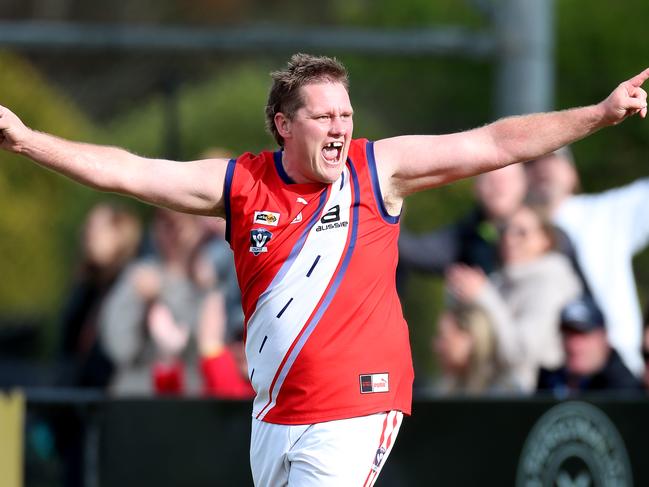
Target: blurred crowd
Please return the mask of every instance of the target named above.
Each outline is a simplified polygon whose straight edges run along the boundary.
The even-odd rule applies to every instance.
[[[468,215],[447,226],[416,235],[402,229],[400,241],[400,283],[406,287],[412,271],[442,276],[445,283],[444,308],[437,318],[430,349],[438,365],[438,376],[429,383],[418,382],[418,388],[438,394],[528,394],[541,391],[564,397],[586,391],[611,390],[637,392],[649,387],[649,368],[645,367],[649,342],[649,329],[643,323],[632,268],[632,257],[649,243],[649,221],[644,214],[649,205],[649,178],[598,194],[579,194],[579,177],[570,151],[566,147],[541,159],[484,174],[475,179],[475,205]],[[123,207],[102,203],[89,210],[81,235],[78,265],[62,315],[58,385],[104,389],[113,396],[181,395],[249,399],[255,394],[249,382],[243,343],[244,336],[243,315],[232,253],[225,239],[225,221],[157,209],[147,230],[137,215]]]
[[[402,231],[399,245],[402,283],[413,270],[443,276],[445,284],[445,308],[439,317],[431,348],[441,372],[430,388],[438,394],[516,394],[549,393],[561,398],[591,391],[641,392],[649,389],[649,368],[646,363],[649,346],[649,329],[641,314],[632,267],[633,256],[649,244],[649,220],[645,217],[649,202],[649,179],[642,179],[626,186],[595,194],[579,194],[579,178],[570,149],[565,148],[539,159],[481,175],[475,179],[475,205],[470,213],[453,224],[418,235]]]
[[[248,380],[243,347],[243,318],[231,251],[225,239],[225,221],[217,219],[185,214],[163,209],[156,209],[148,232],[143,230],[141,221],[134,213],[114,205],[102,203],[91,209],[86,218],[81,237],[78,268],[63,312],[58,385],[70,387],[88,387],[105,389],[113,396],[185,395],[198,396],[203,395],[233,399],[251,399],[254,393]]]

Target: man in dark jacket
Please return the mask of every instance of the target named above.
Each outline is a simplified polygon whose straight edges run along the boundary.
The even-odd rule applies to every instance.
[[[475,183],[476,206],[469,214],[455,223],[427,233],[416,235],[402,229],[399,242],[400,264],[403,271],[411,269],[443,275],[450,266],[459,262],[472,266],[478,266],[487,273],[495,271],[501,265],[498,251],[499,229],[512,213],[519,208],[525,196],[527,188],[526,178],[522,167],[513,165],[477,176]]]
[[[566,305],[561,314],[561,328],[566,358],[565,367],[555,371],[542,370],[539,377],[538,390],[551,390],[555,395],[562,396],[578,394],[584,392],[613,390],[620,391],[642,391],[642,385],[623,363],[615,349],[610,346],[607,337],[603,315],[591,298],[582,297]]]

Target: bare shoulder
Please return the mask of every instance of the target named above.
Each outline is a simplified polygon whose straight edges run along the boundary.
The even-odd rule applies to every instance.
[[[195,165],[197,169],[197,184],[202,185],[201,192],[205,199],[209,204],[209,214],[219,216],[225,216],[224,201],[224,189],[229,160],[224,158],[212,158],[194,161],[190,163]]]
[[[410,194],[440,184],[430,176],[437,175],[436,169],[444,158],[443,152],[449,146],[443,142],[448,136],[426,135],[406,135],[378,140],[375,144],[375,156],[381,188],[385,197],[391,197],[396,201],[401,200]]]

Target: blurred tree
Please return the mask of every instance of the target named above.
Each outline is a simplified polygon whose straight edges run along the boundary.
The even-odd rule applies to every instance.
[[[79,209],[91,196],[91,192],[50,172],[38,168],[23,158],[2,152],[0,156],[0,208],[0,249],[2,277],[0,284],[0,314],[41,314],[51,312],[56,308],[64,288],[67,271],[66,256],[71,255],[70,240],[75,222],[80,216]],[[8,53],[0,52],[0,85],[2,89],[2,103],[15,109],[28,125],[66,137],[92,138],[93,127],[66,97],[48,87],[47,83],[31,65]]]

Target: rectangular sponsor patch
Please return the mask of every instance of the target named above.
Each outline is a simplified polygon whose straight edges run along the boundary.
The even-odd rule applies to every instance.
[[[360,384],[360,392],[364,394],[367,393],[378,393],[389,392],[389,373],[376,373],[374,374],[362,374],[359,376]]]
[[[273,212],[267,211],[255,211],[253,221],[254,224],[259,224],[271,226],[277,226],[279,221],[280,215],[281,214]]]

